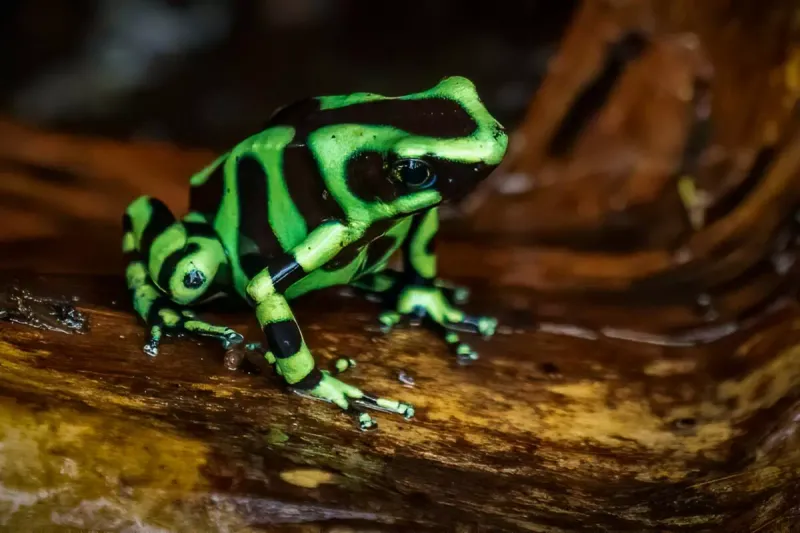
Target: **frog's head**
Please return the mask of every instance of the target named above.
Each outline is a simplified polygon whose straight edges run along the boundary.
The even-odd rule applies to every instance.
[[[495,169],[505,154],[508,138],[501,124],[487,111],[471,81],[462,77],[448,77],[429,90],[403,96],[391,97],[370,93],[317,97],[279,110],[270,122],[294,126],[296,146],[305,145],[312,151],[329,190],[343,207],[356,219],[361,212],[370,218],[403,215],[442,203],[459,201]]]
[[[499,165],[507,149],[508,138],[501,124],[487,111],[471,81],[462,77],[451,77],[443,80],[430,90],[406,97],[399,102],[395,101],[395,112],[409,115],[415,121],[405,130],[401,124],[409,120],[399,118],[400,126],[407,133],[392,142],[387,151],[389,155],[386,167],[389,178],[398,185],[400,189],[411,193],[429,188],[439,192],[443,202],[454,202],[460,200]]]

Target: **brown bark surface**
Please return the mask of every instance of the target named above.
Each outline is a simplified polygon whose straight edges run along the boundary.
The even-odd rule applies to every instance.
[[[153,360],[143,354],[144,329],[127,302],[119,247],[121,212],[140,193],[159,197],[178,213],[186,211],[186,177],[215,156],[157,144],[128,144],[35,131],[9,122],[0,123],[0,283],[0,527],[10,531],[158,527],[171,531],[477,531],[718,531],[747,532],[796,531],[800,516],[800,309],[797,302],[796,223],[800,142],[793,112],[798,87],[794,5],[778,2],[690,1],[589,1],[580,9],[551,63],[550,73],[534,100],[505,167],[473,200],[466,223],[452,221],[440,246],[442,274],[476,288],[469,309],[498,315],[503,325],[495,340],[473,340],[482,357],[470,367],[459,367],[434,335],[422,329],[399,329],[386,337],[371,330],[378,310],[371,304],[327,290],[296,302],[298,319],[321,367],[347,355],[359,363],[344,379],[373,392],[414,402],[419,415],[411,422],[378,413],[379,431],[363,434],[334,407],[288,394],[273,373],[254,360],[229,371],[218,345],[192,339],[169,339]],[[628,34],[625,53],[637,57],[620,71],[607,99],[572,111],[571,128],[562,125],[579,95],[606,64],[606,44]],[[257,323],[249,311],[217,308],[209,315],[260,341]],[[688,203],[677,191],[679,177],[688,175],[702,193]],[[413,387],[399,382],[401,371],[415,378]]]

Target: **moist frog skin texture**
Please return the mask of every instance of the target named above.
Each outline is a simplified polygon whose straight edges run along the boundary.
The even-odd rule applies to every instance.
[[[130,203],[123,218],[123,250],[127,260],[126,277],[134,308],[150,328],[150,339],[143,349],[155,356],[163,334],[184,333],[218,338],[226,348],[243,340],[241,335],[229,328],[202,320],[189,307],[225,295],[239,295],[253,307],[267,343],[266,358],[292,389],[332,403],[355,415],[362,430],[377,424],[360,406],[413,417],[414,407],[401,401],[376,397],[344,382],[328,371],[318,369],[288,301],[316,289],[349,284],[384,305],[379,321],[385,331],[405,318],[424,319],[436,328],[461,362],[478,358],[473,349],[459,338],[457,331],[493,335],[497,323],[493,318],[469,316],[456,307],[465,301],[467,291],[438,279],[434,242],[438,227],[438,205],[462,199],[501,162],[509,142],[503,128],[484,107],[474,85],[464,77],[448,77],[426,91],[395,97],[366,93],[308,98],[276,110],[261,132],[247,138],[190,179],[190,207],[187,215],[178,220],[160,200],[144,196]],[[398,250],[403,256],[401,271],[387,269],[390,256]]]

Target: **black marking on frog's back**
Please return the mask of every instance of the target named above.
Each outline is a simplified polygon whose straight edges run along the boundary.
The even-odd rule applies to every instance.
[[[203,183],[199,185],[190,187],[190,210],[195,211],[204,215],[210,220],[215,216],[219,207],[224,191],[224,168],[227,158],[221,160]]]
[[[239,204],[239,234],[243,237],[253,241],[262,255],[268,257],[276,254],[282,251],[280,244],[269,222],[268,207],[267,174],[261,161],[252,154],[245,154],[237,157],[236,166],[237,199]]]
[[[353,124],[391,126],[407,132],[412,135],[445,138],[457,138],[469,136],[476,130],[477,124],[462,106],[454,100],[443,98],[426,98],[414,100],[378,100],[331,109],[319,110],[319,101],[315,99],[304,100],[280,110],[276,114],[269,122],[270,126],[285,125],[294,127],[296,131],[295,140],[305,140],[309,134],[322,127],[341,124]]]
[[[326,221],[333,220],[344,221],[346,216],[342,208],[328,191],[316,160],[306,145],[293,145],[285,149],[283,159],[283,171],[288,192],[300,214],[306,222],[309,232]]]
[[[161,201],[155,198],[147,198],[151,209],[151,215],[142,233],[140,240],[139,248],[149,263],[149,258],[150,250],[155,239],[160,235],[171,225],[176,221],[175,217],[167,206]]]
[[[186,231],[187,238],[196,237],[202,237],[212,239],[218,239],[218,235],[211,224],[203,222],[183,221],[182,223]]]

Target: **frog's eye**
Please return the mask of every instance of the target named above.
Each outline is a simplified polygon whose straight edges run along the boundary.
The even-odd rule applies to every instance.
[[[436,180],[436,176],[431,167],[425,162],[419,159],[404,159],[395,162],[392,166],[390,172],[393,179],[403,183],[412,188],[418,189],[430,187]]]
[[[195,289],[199,288],[204,284],[206,280],[205,276],[201,270],[193,269],[186,273],[183,279],[183,283],[186,288]]]

